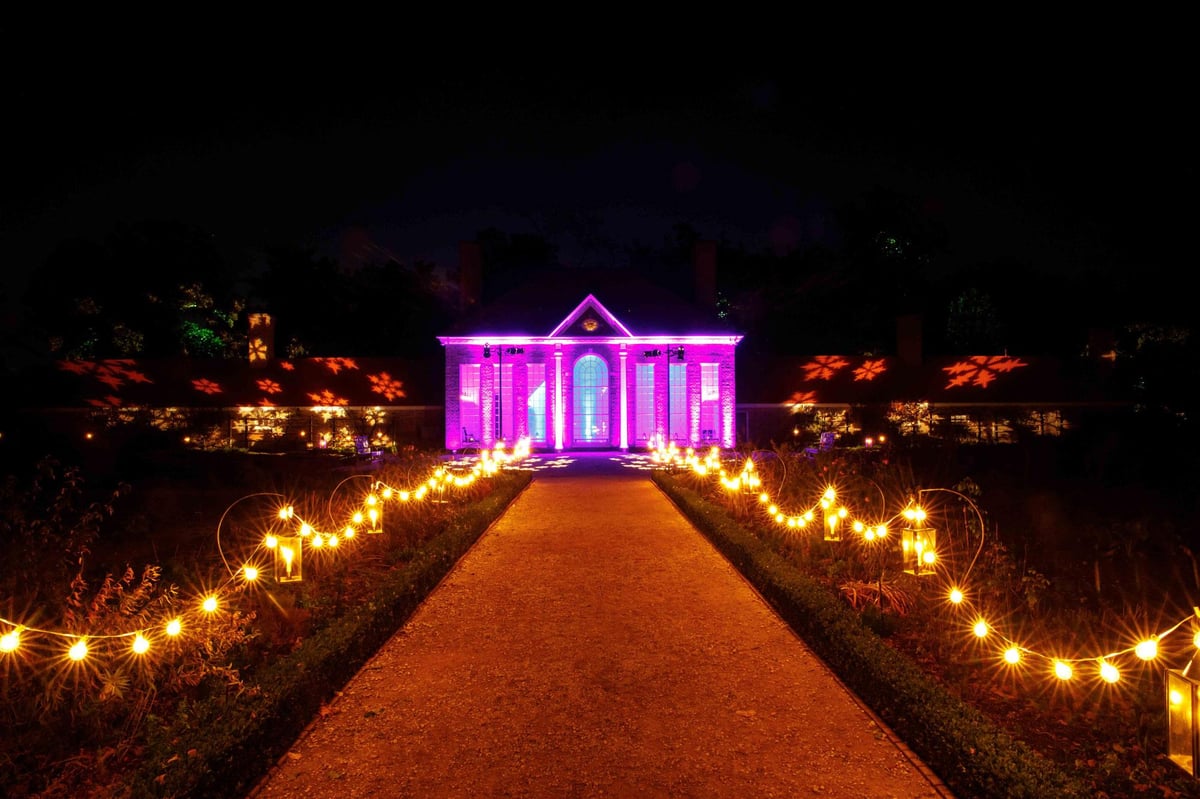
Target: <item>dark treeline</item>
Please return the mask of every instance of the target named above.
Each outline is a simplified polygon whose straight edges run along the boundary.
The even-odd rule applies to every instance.
[[[1090,274],[1008,257],[990,262],[957,263],[944,221],[906,196],[880,189],[805,221],[812,229],[781,250],[752,249],[738,242],[717,241],[717,302],[713,314],[746,335],[739,353],[751,359],[781,355],[894,353],[897,316],[921,315],[925,351],[931,354],[1012,354],[1072,359],[1109,352],[1150,407],[1169,406],[1171,414],[1185,414],[1190,406],[1188,386],[1197,369],[1189,318],[1179,313],[1182,297],[1151,278],[1148,271],[1098,263]],[[460,316],[458,264],[403,263],[384,254],[347,264],[307,247],[286,244],[228,251],[208,232],[182,222],[148,221],[119,227],[100,239],[73,239],[60,244],[33,275],[21,304],[23,315],[6,334],[3,365],[10,372],[29,359],[167,357],[242,358],[246,351],[247,313],[265,310],[276,320],[276,353],[282,357],[355,356],[438,357],[437,337]],[[475,233],[484,266],[483,302],[501,288],[517,287],[544,269],[564,268],[557,243],[541,235],[488,229]],[[632,242],[609,254],[615,266],[629,267],[667,287],[691,287],[694,244],[704,236],[689,223],[678,223],[657,242]]]

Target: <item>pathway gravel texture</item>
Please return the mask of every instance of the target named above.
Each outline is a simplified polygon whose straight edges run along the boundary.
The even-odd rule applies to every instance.
[[[463,559],[409,621],[338,695],[251,795],[256,799],[316,797],[839,797],[858,799],[949,797],[949,791],[856,700],[644,474],[538,477]]]

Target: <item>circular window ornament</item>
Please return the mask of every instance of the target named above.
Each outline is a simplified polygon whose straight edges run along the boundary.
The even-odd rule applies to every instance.
[[[582,327],[588,332],[593,332],[597,330],[599,326],[598,320],[588,317],[582,323]]]

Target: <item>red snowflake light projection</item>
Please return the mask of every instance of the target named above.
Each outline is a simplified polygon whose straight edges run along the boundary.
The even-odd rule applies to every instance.
[[[201,378],[192,381],[192,385],[196,390],[211,395],[223,392],[220,385],[208,379]]]
[[[391,377],[388,372],[381,372],[377,374],[368,375],[368,379],[371,384],[371,390],[375,393],[380,394],[390,401],[406,396],[402,388],[402,382]]]
[[[951,376],[946,389],[969,385],[986,388],[1000,376],[1018,368],[1026,366],[1025,362],[1009,356],[973,356],[942,369]]]
[[[793,406],[802,405],[810,405],[814,404],[818,401],[816,393],[812,391],[796,392],[788,399],[788,403]]]
[[[80,375],[90,375],[111,388],[118,389],[127,382],[138,383],[149,383],[153,382],[142,372],[134,368],[137,363],[131,359],[109,359],[96,362],[63,360],[58,362],[59,368]]]
[[[279,363],[279,367],[287,371],[294,371],[296,367],[293,363],[287,361],[283,361]]]
[[[806,380],[830,380],[841,370],[850,365],[848,361],[839,356],[816,356],[813,360],[803,366]]]
[[[335,396],[331,391],[327,390],[318,393],[311,393],[308,395],[315,406],[323,407],[348,406],[349,402],[347,399]]]
[[[862,365],[854,370],[855,381],[870,381],[877,377],[886,371],[886,365],[884,359],[878,359],[876,360],[865,360]]]
[[[263,378],[265,379],[258,379],[256,383],[258,388],[265,393],[270,394],[276,394],[281,392],[282,388],[280,384],[274,380]]]
[[[355,360],[351,358],[339,357],[332,357],[330,358],[314,358],[313,362],[324,365],[333,374],[338,374],[342,369],[351,370],[357,370],[358,366]]]

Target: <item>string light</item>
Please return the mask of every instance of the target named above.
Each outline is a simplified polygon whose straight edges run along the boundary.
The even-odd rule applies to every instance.
[[[1159,643],[1191,619],[1200,620],[1200,610],[1162,631],[1133,643],[1129,647],[1115,651],[1071,658],[1039,653],[999,633],[969,600],[965,591],[966,579],[975,563],[973,558],[964,574],[959,577],[945,595],[952,606],[977,616],[968,626],[979,640],[996,640],[1000,642],[997,652],[1007,665],[1016,666],[1032,658],[1046,662],[1055,678],[1064,681],[1073,679],[1078,666],[1094,663],[1100,680],[1109,684],[1117,683],[1123,678],[1117,660],[1132,654],[1144,661],[1155,661],[1159,655]],[[886,535],[887,525],[900,518],[917,528],[928,521],[928,510],[913,500],[883,524],[856,518],[851,508],[839,506],[833,511],[839,492],[835,486],[827,485],[809,507],[797,510],[788,509],[773,501],[769,491],[755,489],[757,500],[767,519],[790,530],[800,530],[820,512],[826,513],[826,525],[835,525],[848,518],[850,529],[865,542],[876,542]],[[746,493],[745,488],[752,474],[757,486],[762,484],[752,459],[745,460],[738,475],[731,475],[720,467],[720,457],[714,447],[702,462],[690,449],[682,453],[672,446],[654,448],[653,459],[656,463],[691,469],[698,476],[716,475],[720,484],[730,492]],[[901,542],[910,546],[909,557],[922,567],[923,573],[934,573],[941,563],[937,550],[930,540],[914,536],[912,540]],[[982,550],[982,516],[969,498],[950,488],[923,489],[921,493],[943,491],[956,495],[969,504],[979,517],[981,540],[975,559]],[[1193,647],[1200,651],[1200,629],[1196,629],[1191,640]]]
[[[341,542],[353,540],[365,523],[381,527],[383,506],[389,499],[406,503],[425,497],[431,489],[443,493],[447,487],[464,488],[473,484],[478,478],[496,474],[503,466],[529,456],[530,449],[528,439],[518,443],[510,454],[500,445],[494,450],[484,452],[476,463],[464,472],[455,472],[443,466],[439,467],[415,489],[399,489],[375,480],[365,498],[356,517],[339,528],[340,533],[323,533],[313,524],[298,517],[294,505],[284,503],[273,510],[273,517],[279,522],[296,525],[298,540],[311,547],[332,550],[342,549]],[[71,663],[80,663],[93,656],[92,642],[105,639],[125,639],[127,651],[139,656],[149,656],[154,648],[149,630],[141,629],[116,634],[80,633],[38,628],[0,617],[0,662],[24,648],[28,636],[63,639],[63,658]],[[230,575],[230,579],[198,600],[196,607],[207,616],[216,613],[231,597],[223,596],[236,582],[251,583],[261,580],[263,572],[259,565],[249,561],[234,571],[221,550],[220,527],[218,522],[217,547]],[[184,616],[175,616],[158,623],[168,639],[177,639],[184,634],[186,621]],[[264,535],[259,544],[269,552],[281,548],[279,533],[272,532]],[[252,494],[237,501],[262,496],[280,496],[275,494]]]

